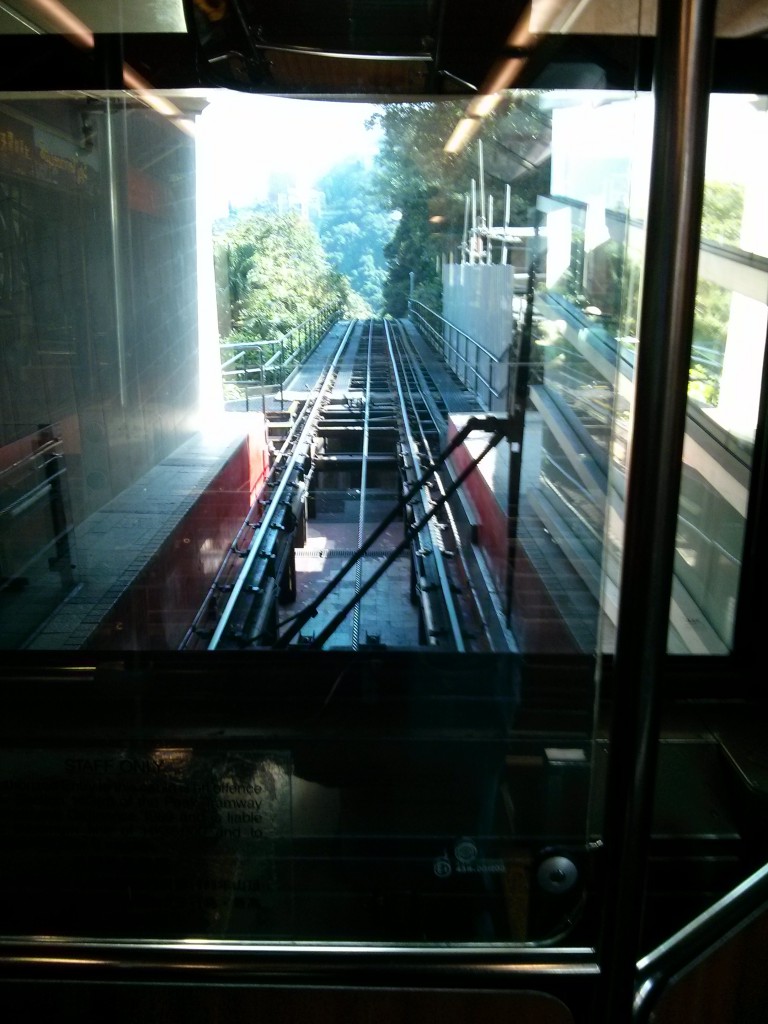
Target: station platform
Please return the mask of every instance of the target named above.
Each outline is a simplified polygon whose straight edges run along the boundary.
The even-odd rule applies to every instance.
[[[221,415],[73,530],[71,544],[77,584],[67,600],[52,614],[26,645],[30,650],[119,649],[175,649],[207,592],[212,577],[242,523],[264,479],[267,465],[265,423],[260,413]]]

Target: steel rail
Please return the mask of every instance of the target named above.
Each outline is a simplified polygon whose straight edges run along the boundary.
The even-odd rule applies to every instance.
[[[284,464],[296,445],[301,432],[312,410],[313,404],[305,403],[300,413],[273,459],[266,481],[256,500],[252,505],[219,567],[209,587],[208,592],[178,648],[183,651],[195,637],[201,640],[207,639],[205,634],[210,631],[202,628],[203,619],[210,613],[211,603],[216,596],[232,590],[233,583],[226,579],[231,576],[237,577],[242,571],[242,557],[251,548],[253,537],[252,531],[257,528],[260,518],[259,508],[265,505],[264,494],[271,489],[284,471]],[[315,388],[320,384],[327,372],[326,365],[318,376]],[[241,543],[246,537],[250,538],[245,546],[241,548]]]
[[[265,508],[242,568],[233,586],[231,593],[208,646],[208,650],[214,650],[219,646],[256,561],[260,554],[279,507],[282,498],[292,481],[294,468],[298,465],[299,459],[305,457],[308,452],[309,444],[322,408],[323,401],[333,386],[338,364],[357,323],[354,319],[349,324],[323,377],[319,390],[308,397],[305,408],[307,412],[303,426],[283,469],[274,492]]]
[[[447,502],[444,507],[447,528],[449,529],[454,541],[454,552],[445,552],[445,545],[441,538],[441,549],[450,557],[456,558],[457,564],[461,566],[464,593],[470,596],[473,609],[487,642],[490,636],[488,624],[483,613],[476,589],[472,581],[470,572],[460,539],[454,515],[450,506]],[[412,371],[427,405],[428,414],[438,432],[445,424],[437,421],[433,404],[428,398],[427,383],[417,358],[401,325],[397,324],[396,334],[399,334],[399,345],[405,353],[411,348],[409,359]],[[430,463],[433,463],[433,453],[420,417],[418,422],[422,445]],[[436,487],[442,498],[446,495],[442,476],[437,472],[434,478]],[[413,401],[410,384],[408,384],[409,395]]]
[[[465,652],[466,648],[462,629],[457,610],[452,586],[445,566],[442,539],[432,516],[427,521],[432,545],[429,553],[437,575],[443,603],[455,648],[459,652]],[[389,323],[385,321],[385,335],[390,357],[397,398],[400,405],[405,442],[408,448],[408,456],[415,475],[419,476],[422,472],[422,460],[410,426],[408,410],[395,352],[393,333]],[[428,513],[433,503],[430,495],[421,488],[417,496],[425,512]],[[413,415],[418,421],[415,408],[411,402]],[[405,353],[400,353],[403,360]]]
[[[292,427],[275,458],[263,487],[238,531],[218,569],[203,601],[178,649],[182,651],[195,636],[203,639],[202,620],[209,613],[211,600],[218,594],[231,590],[232,584],[225,582],[227,575],[233,573],[233,564],[239,564],[242,556],[241,542],[257,525],[257,510],[263,502],[262,493],[274,485],[274,481],[282,471],[282,463],[294,444],[305,418],[300,417]],[[245,549],[250,548],[250,541]]]
[[[363,545],[365,534],[365,514],[367,479],[367,465],[369,450],[370,404],[371,392],[371,370],[373,327],[373,320],[369,321],[366,361],[366,373],[364,395],[364,414],[360,494],[360,505],[358,517],[358,526],[357,545],[358,549]],[[359,648],[359,641],[361,610],[361,603],[359,598],[354,607],[352,626],[352,649],[356,652]],[[359,560],[356,567],[355,594],[359,596],[362,584],[363,560]]]
[[[471,461],[446,491],[442,498],[433,503],[427,514],[406,530],[403,540],[394,548],[363,585],[359,594],[354,596],[337,614],[319,635],[309,646],[320,649],[342,621],[346,618],[356,601],[360,600],[375,584],[389,567],[418,535],[425,525],[436,515],[476,468],[482,460],[508,433],[507,421],[497,421],[498,425],[492,429],[492,436],[478,456]],[[478,425],[485,430],[487,425],[475,421],[475,429]],[[446,450],[441,461],[447,458],[448,450]],[[337,583],[340,574],[333,580],[333,585]]]
[[[368,537],[362,546],[351,556],[311,602],[291,619],[287,629],[274,644],[274,648],[286,648],[309,620],[315,616],[320,605],[384,532],[406,509],[423,486],[447,460],[453,451],[462,445],[473,431],[478,430],[493,433],[494,440],[469,467],[446,493],[446,498],[453,494],[489,450],[509,434],[510,427],[508,418],[485,414],[470,417],[461,429],[453,437],[436,460],[393,506]]]
[[[395,322],[394,333],[403,352],[407,352],[407,360],[414,377],[418,379],[422,397],[425,403],[428,415],[438,434],[446,427],[446,418],[441,412],[433,396],[430,392],[429,385],[422,369],[419,364],[420,360],[414,348],[400,322]],[[426,444],[423,428],[423,417],[419,417],[419,429]]]

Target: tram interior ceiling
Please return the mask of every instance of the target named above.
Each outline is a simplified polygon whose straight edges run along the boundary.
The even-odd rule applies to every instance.
[[[760,673],[768,565],[768,226],[766,222],[768,12],[763,4],[723,3],[686,58],[701,92],[678,109],[674,11],[710,9],[707,0],[664,0],[660,37],[647,4],[478,0],[184,0],[108,5],[91,0],[0,0],[0,644],[4,703],[0,734],[0,1013],[22,995],[32,1008],[58,992],[65,1018],[133,1020],[160,1007],[169,1022],[268,1011],[297,1022],[316,1010],[368,1020],[398,1013],[454,1020],[618,1024],[656,1008],[658,1024],[682,1020],[661,990],[726,1024],[767,1019],[768,981],[743,942],[765,942],[768,926],[768,701]],[[474,169],[466,191],[425,181],[413,205],[431,226],[430,251],[396,311],[354,313],[333,302],[285,333],[245,338],[232,329],[238,283],[259,277],[251,264],[203,267],[197,130],[211,97],[232,91],[276,99],[357,102],[418,108],[408,141],[419,158],[423,107],[462,111],[474,134],[461,159],[441,137],[438,160]],[[705,169],[706,124],[731,151],[747,145],[736,183]],[[199,283],[229,301],[205,363]],[[685,144],[683,182],[648,116],[650,98]],[[200,417],[202,384],[220,374],[222,432]],[[681,271],[654,278],[679,224],[695,225],[677,249]],[[686,216],[657,205],[660,181]],[[405,271],[407,243],[388,268]],[[519,187],[520,224],[507,212]]]

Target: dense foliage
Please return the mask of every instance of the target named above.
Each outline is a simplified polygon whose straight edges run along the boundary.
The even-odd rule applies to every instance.
[[[384,247],[391,238],[394,226],[391,216],[383,206],[374,188],[374,173],[360,161],[350,160],[335,167],[319,180],[317,187],[324,195],[323,207],[318,222],[319,235],[327,256],[333,267],[347,278],[354,295],[359,296],[359,315],[380,314],[383,305],[382,288],[386,278]]]
[[[320,308],[329,304],[345,306],[349,296],[349,288],[345,278],[332,268],[314,228],[296,213],[281,214],[264,212],[254,213],[230,226],[215,238],[215,253],[218,271],[220,321],[224,338],[228,334],[255,339],[274,339],[306,320]]]
[[[717,405],[719,386],[731,312],[731,291],[719,284],[700,276],[697,287],[693,335],[694,348],[688,395],[705,404]],[[720,244],[739,246],[744,212],[744,186],[729,182],[709,181],[705,183],[701,232],[703,240]]]
[[[701,234],[702,238],[715,243],[739,245],[744,211],[744,185],[729,182],[709,181],[705,183]]]
[[[479,180],[479,148],[476,141],[454,156],[445,155],[444,146],[465,110],[466,100],[410,104],[392,103],[375,116],[383,135],[378,168],[378,191],[386,207],[400,216],[393,238],[385,249],[388,275],[384,290],[386,310],[398,316],[405,312],[412,273],[415,298],[439,309],[441,285],[440,264],[442,259],[459,259],[463,236],[466,200],[473,180]],[[502,222],[505,185],[511,185],[510,222],[516,225],[531,224],[536,194],[548,190],[550,121],[523,97],[507,101],[485,122],[482,139],[484,159],[483,182],[486,190],[495,197],[496,223]]]
[[[414,297],[438,309],[441,301],[441,261],[460,258],[464,235],[467,200],[473,179],[479,179],[479,147],[477,141],[455,156],[446,156],[443,146],[466,109],[466,100],[387,104],[371,119],[381,128],[382,140],[377,166],[372,171],[356,160],[335,167],[317,184],[325,200],[315,228],[295,213],[255,212],[223,228],[215,238],[221,338],[271,339],[285,333],[331,302],[345,308],[347,315],[404,314],[412,283]],[[510,223],[530,224],[536,194],[548,188],[549,120],[523,97],[508,101],[483,122],[484,189],[496,198],[496,223],[502,222],[505,186],[511,185]]]

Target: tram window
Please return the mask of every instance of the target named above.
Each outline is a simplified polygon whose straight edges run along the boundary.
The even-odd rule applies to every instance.
[[[766,242],[762,176],[768,167],[768,152],[765,147],[766,115],[764,96],[714,95],[710,101],[710,122],[699,272],[688,400],[688,421],[678,525],[676,578],[685,597],[704,610],[704,622],[711,631],[706,637],[699,629],[695,640],[706,650],[731,648],[745,532],[748,496],[768,322],[765,285],[768,280],[768,247]],[[736,159],[736,152],[749,152],[749,159]],[[740,145],[729,145],[737,136]],[[689,611],[680,618],[693,618]]]
[[[35,0],[19,0],[15,4],[4,6],[0,14],[0,35],[23,35],[60,34],[82,43],[84,33],[96,34],[171,33],[187,33],[187,27],[182,0],[137,0],[131,3],[104,3],[99,0],[67,0],[66,4],[53,0],[42,2]]]
[[[129,96],[6,97],[2,103],[3,358],[2,644],[8,649],[241,649],[292,645],[569,653],[611,649],[621,549],[622,502],[635,354],[652,104],[646,93],[510,91],[473,138],[455,143],[467,104],[457,99],[417,103],[337,103],[218,92],[163,95],[140,90]],[[755,171],[749,182],[733,176],[727,129],[742,117],[744,139],[761,139],[762,105],[734,95],[714,102],[670,646],[677,653],[725,653],[731,644],[766,320],[759,219],[751,212],[764,166],[758,154],[737,166]],[[519,440],[501,437],[446,509],[427,518],[434,503],[492,436],[479,429],[407,503],[397,504],[471,416],[504,416],[520,379],[527,395]],[[303,428],[334,352],[348,326],[351,332],[320,418]],[[262,523],[279,480],[273,462],[293,466],[290,498],[270,532]],[[231,592],[247,587],[268,596],[266,611],[253,599],[220,626]],[[255,537],[280,569],[265,576],[251,550]],[[346,141],[336,152],[321,144],[329,137]],[[365,585],[386,561],[378,583]]]
[[[593,66],[572,65],[580,88],[509,90],[468,101],[457,94],[415,102],[398,95],[343,96],[339,102],[271,96],[257,75],[259,46],[291,51],[284,24],[268,22],[239,89],[154,90],[126,53],[119,76],[129,92],[8,93],[0,104],[0,206],[3,362],[0,486],[0,645],[5,649],[163,650],[295,646],[577,653],[612,651],[618,593],[652,118],[649,93],[607,88]],[[732,648],[766,322],[760,195],[764,102],[744,94],[714,97],[669,648],[672,653],[725,654]],[[119,27],[126,40],[156,31],[167,41],[193,26],[204,69],[217,81],[238,70],[213,59],[229,28],[203,4],[133,5],[117,27],[111,7],[81,1],[20,17],[2,11],[2,39],[52,32],[96,62],[106,34]],[[563,23],[556,5],[533,4],[529,31],[580,35],[622,33],[624,7],[591,4]],[[344,325],[351,326],[318,419],[311,406]],[[494,444],[449,503],[441,497],[490,439]],[[472,416],[486,421],[445,461],[440,456]],[[306,7],[306,45],[344,26],[317,22]],[[513,408],[516,392],[525,396],[503,438],[490,429]],[[409,51],[410,41],[393,30],[388,57]],[[430,6],[413,2],[410,13],[429,20]],[[726,158],[752,147],[734,171]],[[743,30],[726,19],[720,27],[727,36]],[[435,478],[414,485],[438,461]]]

